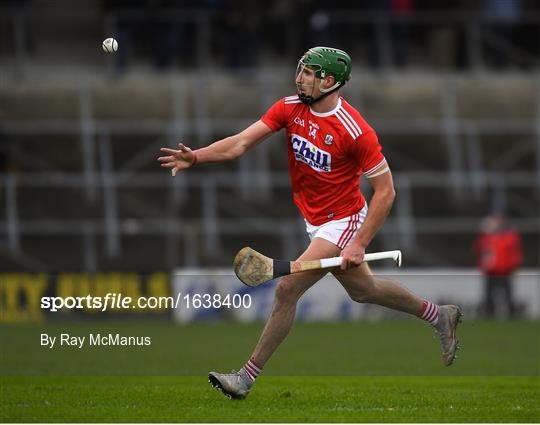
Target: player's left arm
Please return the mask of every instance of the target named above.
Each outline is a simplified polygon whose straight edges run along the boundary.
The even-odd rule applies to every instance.
[[[386,161],[371,173],[371,177],[368,177],[368,181],[373,190],[373,195],[370,200],[368,212],[365,220],[356,236],[346,248],[341,253],[343,260],[341,268],[345,270],[354,267],[358,266],[362,263],[366,249],[375,235],[386,219],[392,207],[395,197],[395,193],[392,175]]]

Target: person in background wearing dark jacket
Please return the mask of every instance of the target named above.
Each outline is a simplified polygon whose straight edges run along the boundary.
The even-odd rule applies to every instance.
[[[496,214],[486,217],[481,224],[481,233],[474,244],[474,249],[478,257],[478,265],[485,276],[485,312],[488,317],[495,317],[497,312],[496,303],[502,301],[506,306],[507,311],[510,317],[515,316],[516,310],[512,294],[511,279],[512,273],[523,263],[523,255],[520,235],[514,228],[510,227],[503,215]]]

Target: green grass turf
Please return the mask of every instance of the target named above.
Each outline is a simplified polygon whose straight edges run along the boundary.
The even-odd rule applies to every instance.
[[[315,323],[298,323],[265,368],[268,375],[346,375],[409,375],[413,376],[436,375],[540,375],[540,322],[516,321],[465,321],[457,331],[462,349],[455,365],[450,368],[444,367],[440,360],[440,346],[431,327],[416,320],[395,320],[379,322]],[[222,323],[181,326],[166,322],[69,322],[49,322],[38,325],[0,325],[0,375],[204,375],[209,369],[226,370],[240,366],[251,352],[264,324],[240,324]],[[80,350],[75,347],[49,349],[40,346],[40,334],[45,332],[55,336],[63,332],[80,336],[99,332],[152,337],[151,347],[86,347]]]
[[[241,401],[229,400],[211,388],[203,377],[9,377],[1,379],[7,390],[3,392],[0,420],[7,422],[283,422],[537,422],[540,418],[538,377],[261,377],[249,398]]]
[[[448,368],[441,365],[438,343],[429,327],[411,320],[377,322],[296,324],[288,338],[269,362],[250,397],[243,401],[231,401],[212,389],[205,378],[209,370],[228,370],[239,367],[251,351],[263,324],[231,324],[223,323],[180,326],[164,322],[105,322],[46,323],[38,325],[0,325],[0,332],[0,421],[23,422],[164,422],[438,422],[540,422],[540,335],[538,322],[517,321],[503,322],[465,321],[458,331],[464,348],[455,364]],[[77,336],[99,331],[152,336],[152,347],[99,347],[48,349],[39,347],[39,334],[68,332]]]

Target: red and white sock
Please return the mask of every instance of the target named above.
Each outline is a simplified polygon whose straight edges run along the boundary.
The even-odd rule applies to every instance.
[[[246,372],[251,381],[255,381],[255,380],[261,372],[262,368],[256,365],[252,357],[244,366],[243,368]]]
[[[429,301],[425,300],[423,302],[422,309],[418,317],[432,325],[436,325],[438,321],[439,311],[439,307],[435,304]]]

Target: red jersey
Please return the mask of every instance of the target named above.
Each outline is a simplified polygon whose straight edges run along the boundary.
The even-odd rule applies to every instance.
[[[292,186],[294,202],[308,222],[317,226],[329,221],[349,216],[356,213],[363,208],[366,202],[360,191],[360,177],[361,173],[368,177],[385,161],[375,132],[360,115],[357,110],[340,97],[337,105],[331,112],[317,113],[301,102],[298,96],[289,96],[275,103],[261,119],[274,132],[286,128],[288,148],[288,163]]]
[[[514,230],[509,228],[490,233],[485,233],[480,236],[475,243],[474,247],[478,254],[479,266],[484,273],[491,275],[508,275],[518,268],[523,263],[523,256],[520,235]]]

